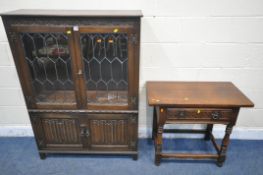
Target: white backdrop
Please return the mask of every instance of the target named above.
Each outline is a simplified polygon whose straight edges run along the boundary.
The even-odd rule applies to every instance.
[[[140,105],[139,122],[141,135],[145,135],[147,129],[151,128],[151,108],[147,107],[145,93],[145,82],[149,80],[185,80],[222,81],[231,81],[239,87],[255,104],[255,108],[251,109],[242,109],[237,124],[237,130],[244,130],[263,131],[263,0],[257,0],[141,0],[70,0],[37,0],[0,0],[0,13],[12,10],[21,9],[115,9],[131,9],[142,10],[144,15],[141,30],[142,34],[141,43],[140,72]],[[12,126],[23,128],[29,125],[29,118],[26,110],[24,101],[2,22],[0,20],[0,130],[4,128],[8,128],[8,132],[15,133],[12,129]]]

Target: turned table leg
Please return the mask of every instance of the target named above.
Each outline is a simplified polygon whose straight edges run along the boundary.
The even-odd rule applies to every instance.
[[[220,167],[222,167],[224,162],[226,158],[226,154],[228,145],[230,141],[230,135],[232,131],[233,125],[231,124],[229,124],[226,126],[225,135],[222,142],[220,150],[218,159],[217,160],[217,165]]]
[[[156,109],[154,106],[153,112],[153,116],[152,131],[152,140],[154,140],[156,136],[157,128],[157,120]]]
[[[155,140],[155,165],[158,166],[160,165],[161,158],[162,146],[162,138],[163,130],[163,126],[160,125],[159,127],[158,125],[157,136]]]
[[[204,139],[206,140],[210,140],[210,133],[211,133],[213,128],[213,124],[208,124],[206,130],[205,136]]]

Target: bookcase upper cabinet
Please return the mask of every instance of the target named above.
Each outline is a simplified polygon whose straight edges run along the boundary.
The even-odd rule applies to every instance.
[[[25,99],[41,158],[45,158],[47,153],[80,153],[127,154],[132,155],[135,160],[137,156],[138,112],[139,53],[140,43],[140,19],[142,15],[141,11],[96,11],[20,10],[1,14],[16,66]]]

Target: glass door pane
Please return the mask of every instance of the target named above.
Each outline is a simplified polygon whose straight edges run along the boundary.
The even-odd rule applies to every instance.
[[[80,33],[80,41],[82,57],[84,63],[85,73],[85,78],[87,99],[88,105],[128,105],[128,35],[125,33]]]
[[[69,40],[67,35],[61,32],[62,33],[21,33],[20,35],[24,50],[25,58],[29,68],[32,82],[31,83],[34,90],[35,100],[37,104],[62,104],[60,105],[69,104],[75,104],[76,102],[74,86],[72,77],[71,64],[71,58],[69,50]]]

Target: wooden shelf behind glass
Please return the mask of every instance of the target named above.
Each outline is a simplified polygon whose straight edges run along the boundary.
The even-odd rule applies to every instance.
[[[113,105],[120,106],[124,106],[128,105],[128,92],[126,91],[104,91],[88,90],[87,92],[87,96],[88,104],[93,105],[104,105],[115,106]]]

